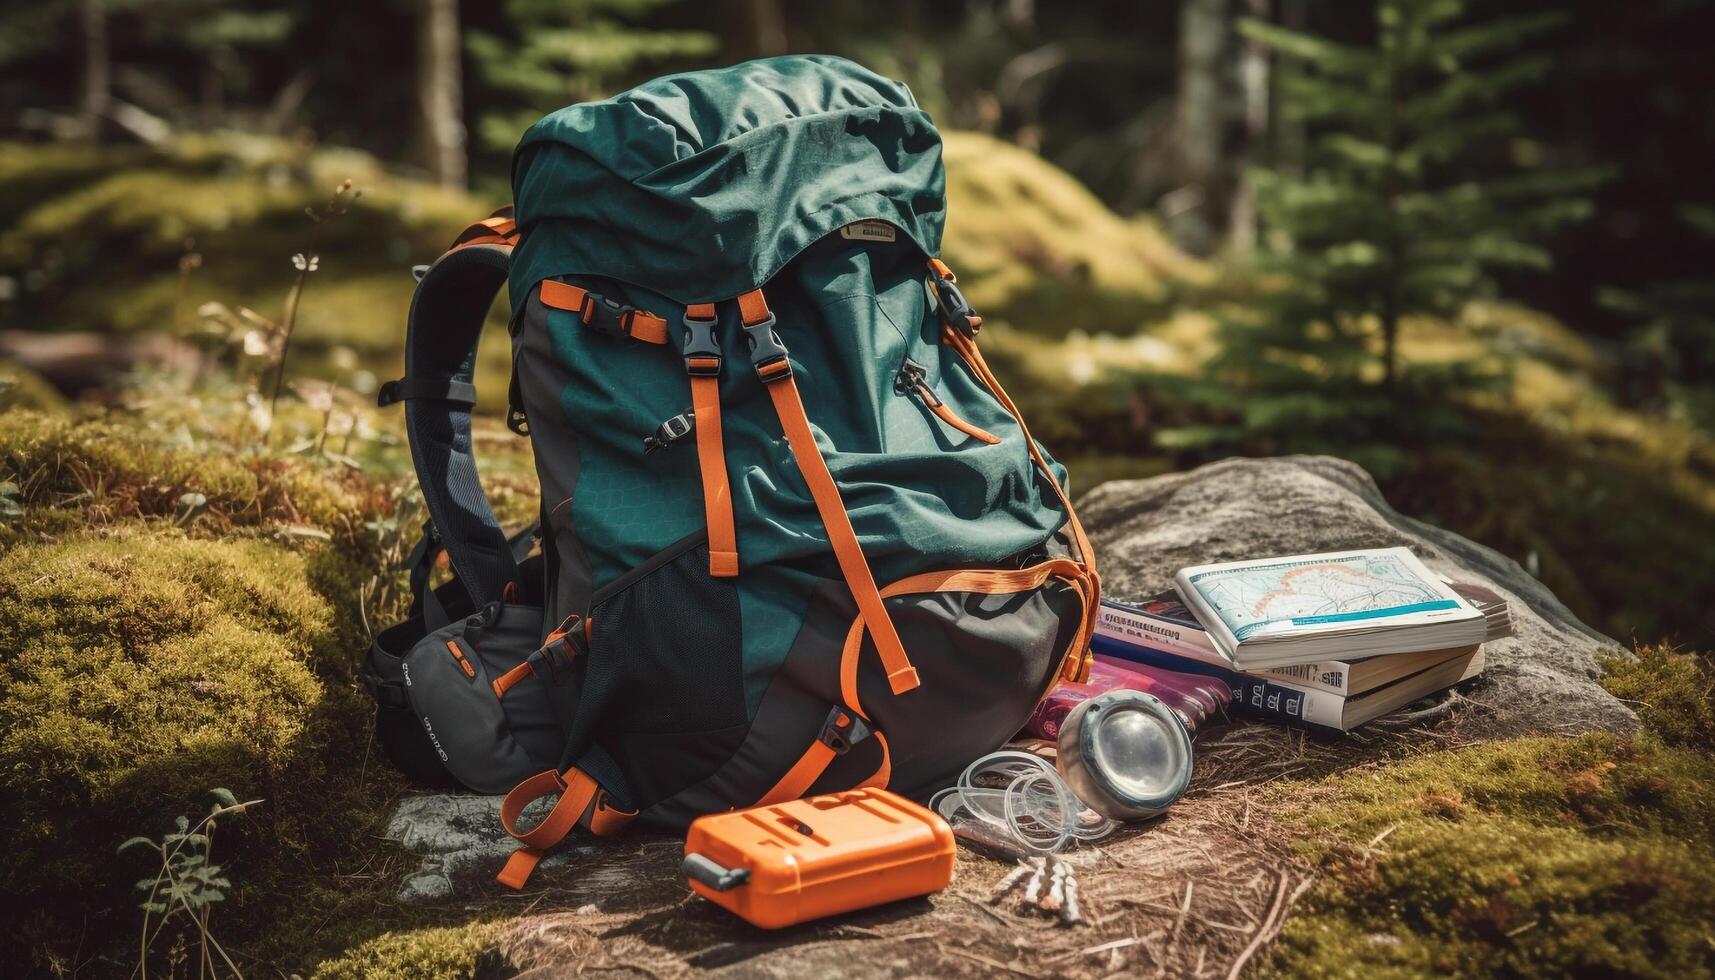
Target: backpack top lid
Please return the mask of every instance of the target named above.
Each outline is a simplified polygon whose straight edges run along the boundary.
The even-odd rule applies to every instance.
[[[638,285],[685,304],[726,300],[760,286],[809,244],[854,221],[877,219],[896,225],[929,255],[938,255],[945,209],[940,136],[906,87],[837,56],[781,56],[660,78],[609,99],[566,107],[543,118],[526,132],[514,156],[513,178],[517,219],[524,233],[512,259],[511,288],[515,310],[538,281],[560,275],[600,276]]]

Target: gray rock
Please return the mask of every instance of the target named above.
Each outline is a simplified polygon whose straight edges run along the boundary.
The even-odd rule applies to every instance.
[[[500,827],[499,797],[441,794],[403,797],[392,815],[384,835],[421,859],[417,867],[403,876],[397,896],[401,902],[416,903],[446,899],[455,895],[455,881],[461,875],[483,873],[491,876],[498,872],[517,845]],[[568,844],[543,860],[543,867],[564,863],[579,849]],[[524,823],[529,824],[544,814],[526,809]]]
[[[1486,679],[1473,695],[1488,707],[1469,731],[1481,736],[1594,729],[1629,730],[1637,724],[1633,713],[1598,684],[1600,654],[1624,652],[1618,643],[1591,630],[1513,560],[1456,534],[1397,513],[1387,504],[1371,477],[1355,464],[1330,457],[1297,456],[1268,459],[1233,458],[1184,473],[1099,485],[1083,498],[1078,509],[1097,551],[1104,594],[1124,602],[1171,588],[1174,571],[1193,564],[1369,547],[1408,546],[1436,572],[1494,588],[1511,600],[1515,637],[1488,645]]]

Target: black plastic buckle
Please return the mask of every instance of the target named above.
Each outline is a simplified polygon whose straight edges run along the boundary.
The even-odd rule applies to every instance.
[[[942,319],[945,324],[960,331],[966,338],[973,337],[979,330],[983,321],[966,299],[952,278],[931,272],[934,296]]]
[[[788,353],[775,330],[776,318],[771,312],[766,319],[753,325],[745,324],[746,339],[754,369],[764,382],[777,381],[792,375]],[[784,370],[763,372],[775,364],[785,364]]]
[[[818,740],[829,747],[838,755],[843,755],[853,747],[873,735],[873,730],[863,719],[836,705],[830,712],[818,736]]]
[[[581,617],[572,613],[550,637],[546,643],[527,657],[527,661],[538,676],[542,674],[542,667],[546,666],[548,679],[556,686],[562,686],[570,676],[578,656],[586,651],[586,637]]]
[[[695,412],[685,412],[667,419],[649,436],[644,439],[644,453],[648,455],[671,446],[672,444],[690,434],[694,430]]]
[[[682,321],[687,331],[680,349],[685,360],[687,374],[693,376],[719,376],[722,358],[721,348],[714,334],[719,318],[713,317],[705,319],[696,318],[686,315]]]
[[[609,300],[592,292],[586,292],[580,313],[580,318],[585,325],[596,330],[621,336],[629,336],[632,325],[632,319],[636,311],[636,307]]]

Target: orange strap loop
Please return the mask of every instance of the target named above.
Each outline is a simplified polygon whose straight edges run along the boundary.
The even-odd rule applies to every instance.
[[[541,282],[540,297],[543,304],[554,308],[577,313],[586,326],[605,330],[655,345],[666,345],[670,340],[667,320],[648,311],[613,303],[580,287],[556,280],[546,279]]]
[[[526,779],[505,796],[501,804],[500,814],[503,829],[522,844],[512,855],[496,880],[514,889],[521,889],[547,850],[560,842],[575,827],[581,825],[600,837],[615,833],[636,815],[636,811],[620,811],[607,806],[605,791],[587,774],[573,767],[564,779],[557,771],[549,770]],[[516,825],[525,808],[535,801],[556,794],[560,795],[548,816],[530,830],[520,832]]]
[[[837,756],[837,751],[822,740],[817,738],[788,772],[754,805],[763,806],[803,798]],[[891,759],[889,746],[883,732],[875,731],[872,736],[881,744],[882,758],[877,770],[855,788],[876,787],[885,788],[891,776]]]
[[[943,402],[938,399],[932,402],[926,402],[932,412],[948,425],[968,436],[990,445],[998,445],[1001,440],[987,431],[970,423],[955,413]]]
[[[510,689],[526,678],[534,675],[534,666],[528,661],[523,661],[494,680],[491,686],[497,698],[503,698]]]
[[[685,310],[686,339],[683,348],[692,397],[697,453],[704,498],[711,577],[735,577],[740,569],[730,488],[724,451],[719,382],[722,359],[714,334],[716,311],[714,304],[693,304]]]
[[[773,337],[770,342],[776,352],[768,362],[757,361],[759,377],[765,382],[791,450],[813,498],[845,580],[863,619],[874,638],[893,693],[903,694],[919,686],[919,680],[884,605],[836,485],[818,447],[783,347]],[[737,298],[746,329],[771,332],[773,318],[759,289]],[[764,343],[753,346],[753,361],[767,351]]]

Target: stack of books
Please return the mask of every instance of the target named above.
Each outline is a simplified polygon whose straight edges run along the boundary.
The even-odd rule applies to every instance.
[[[1098,660],[1218,677],[1230,686],[1233,704],[1248,713],[1345,732],[1419,699],[1479,675],[1484,667],[1483,644],[1513,633],[1507,601],[1487,588],[1444,580],[1430,572],[1407,548],[1390,548],[1197,566],[1179,571],[1173,591],[1127,603],[1104,599],[1092,648]]]

